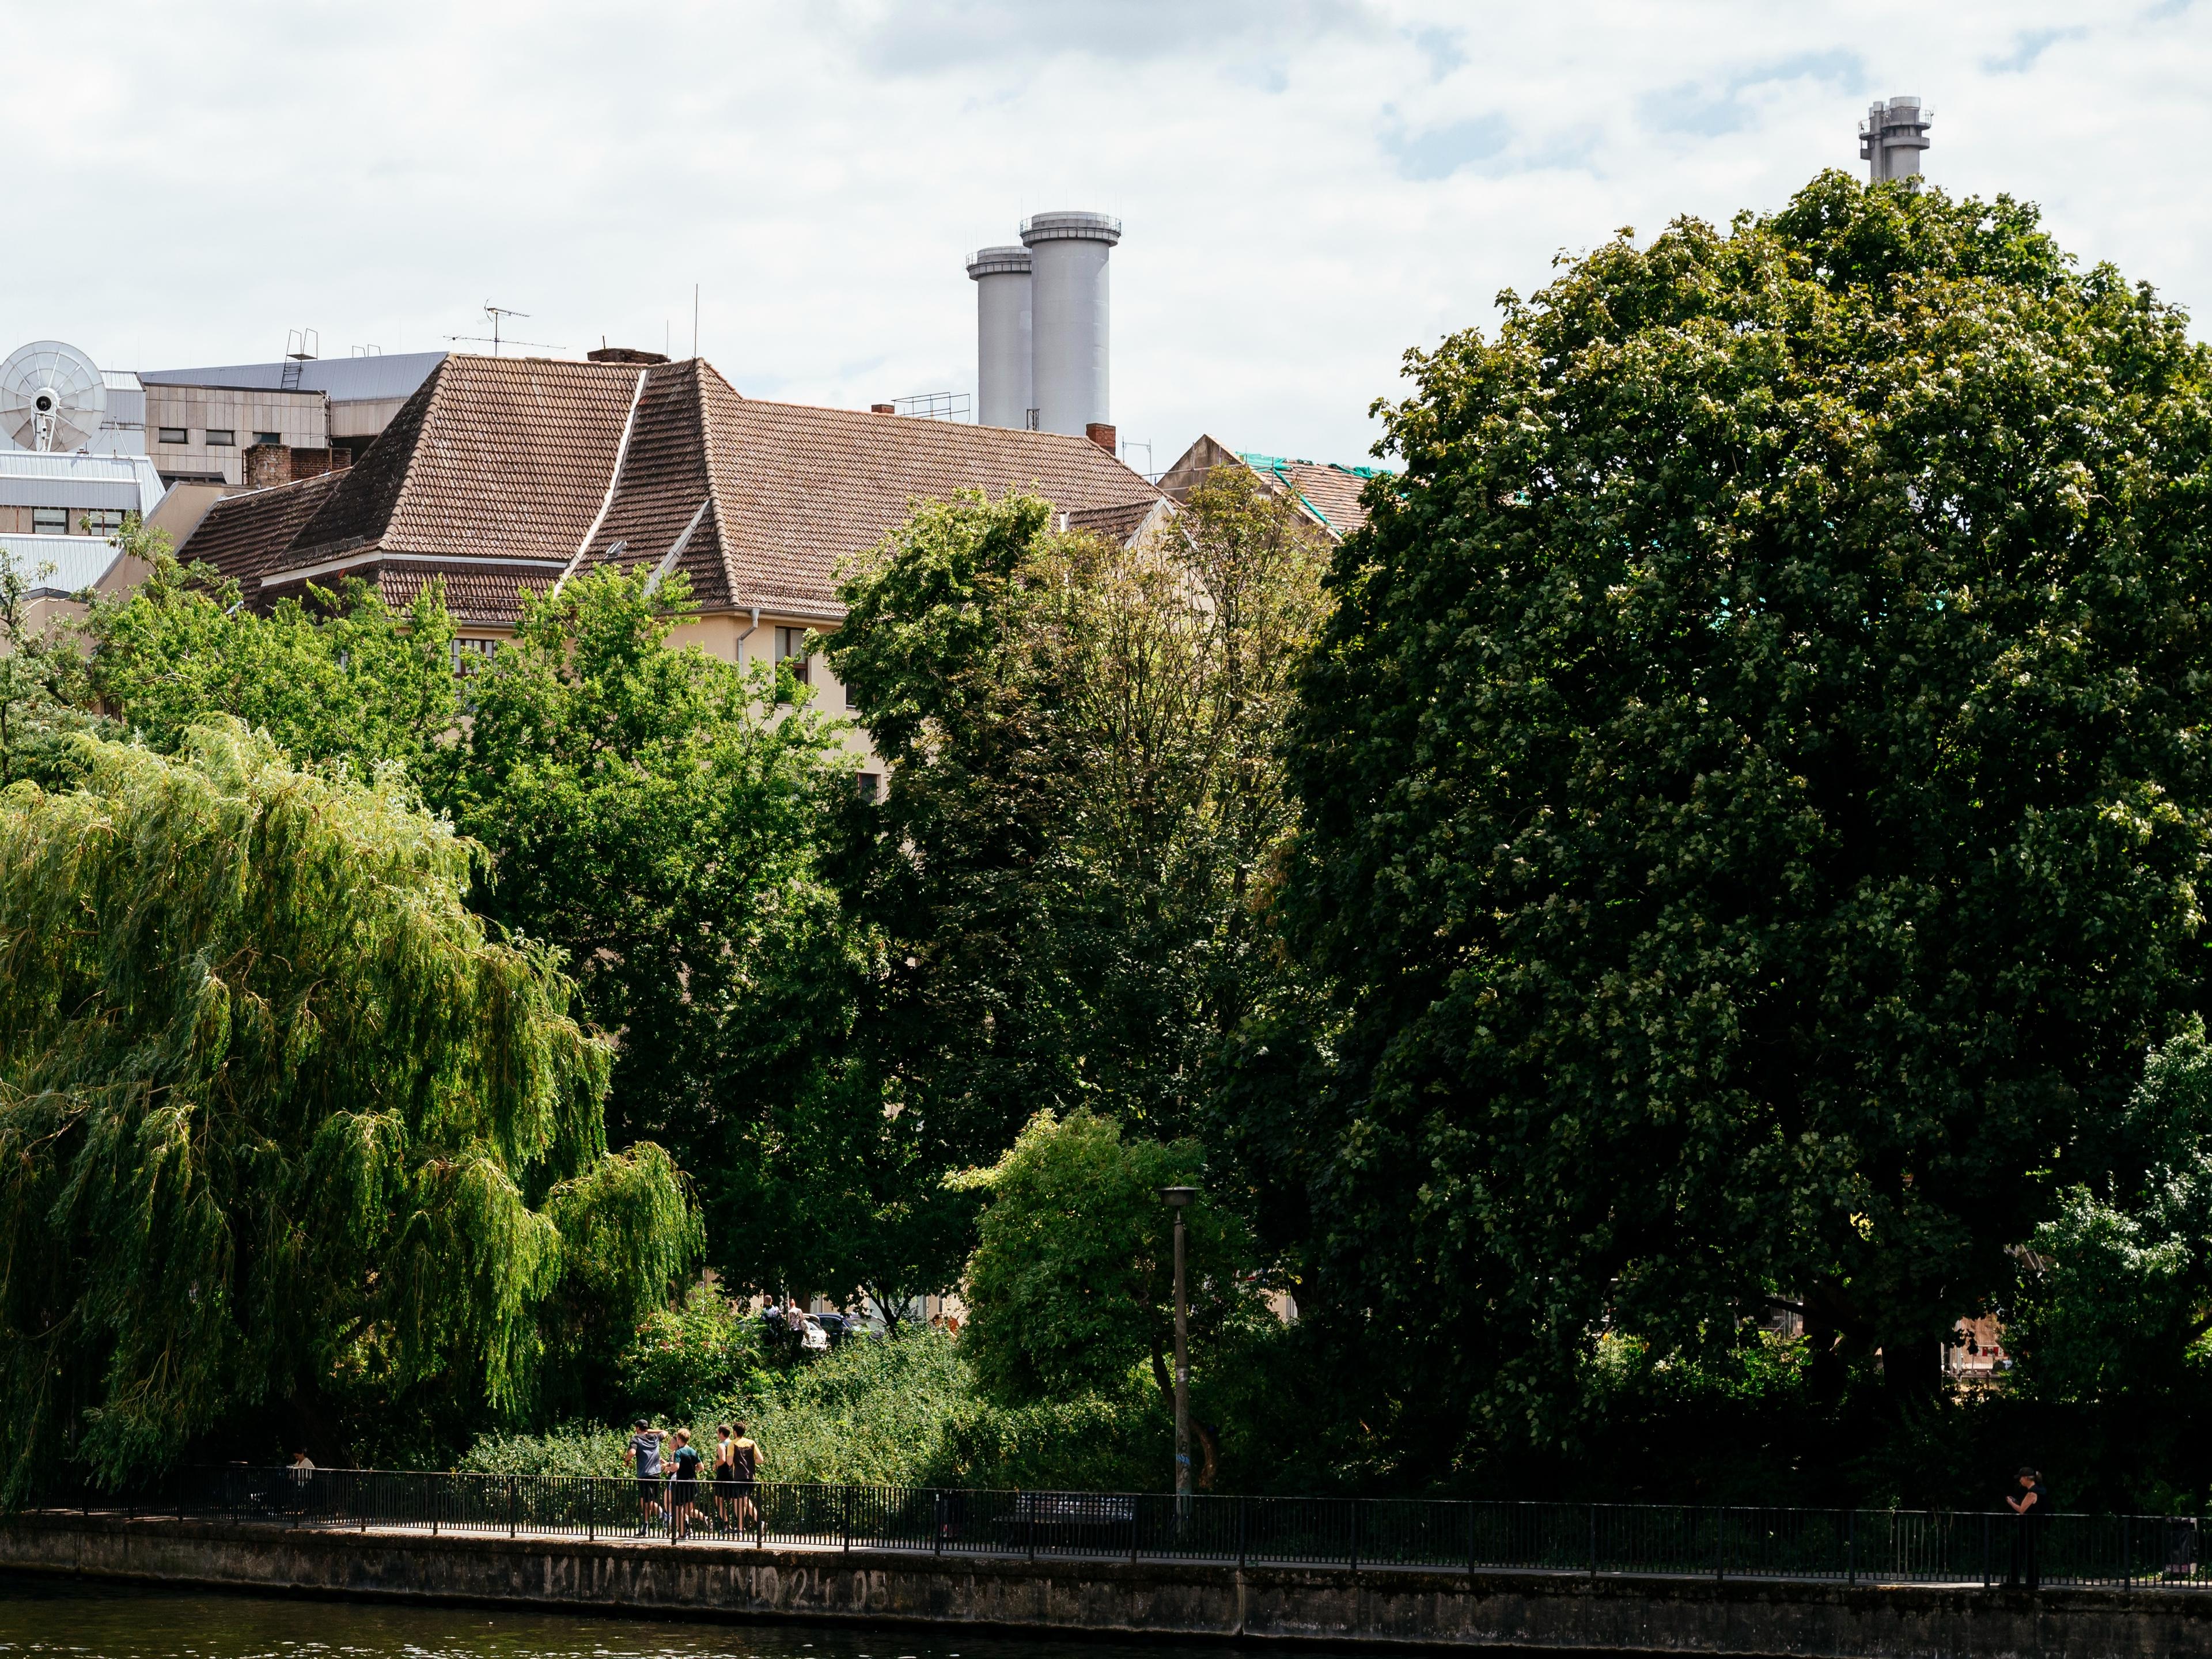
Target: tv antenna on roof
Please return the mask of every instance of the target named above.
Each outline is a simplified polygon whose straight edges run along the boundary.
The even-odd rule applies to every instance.
[[[515,317],[526,318],[531,315],[510,308],[500,307],[487,301],[482,309],[490,319],[493,333],[487,337],[447,336],[450,342],[489,343],[493,346],[492,356],[498,356],[502,339],[501,331],[502,319]],[[562,349],[546,343],[532,342],[509,338],[503,343],[520,346],[531,346],[544,349]]]

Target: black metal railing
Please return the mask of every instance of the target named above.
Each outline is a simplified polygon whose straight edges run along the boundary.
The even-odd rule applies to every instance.
[[[739,1487],[704,1481],[229,1467],[185,1473],[168,1497],[112,1508],[298,1527],[587,1538],[646,1537],[706,1545],[1277,1565],[1343,1570],[1382,1568],[2002,1586],[2010,1579],[2058,1586],[2212,1588],[2195,1516],[2056,1514],[2029,1524],[2008,1513],[1484,1501],[1114,1493],[770,1483]]]

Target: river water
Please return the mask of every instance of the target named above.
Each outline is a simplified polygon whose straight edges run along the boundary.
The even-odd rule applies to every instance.
[[[169,1590],[0,1573],[0,1659],[1200,1659],[1195,1647],[951,1638],[929,1631],[574,1616],[552,1613],[428,1607]]]

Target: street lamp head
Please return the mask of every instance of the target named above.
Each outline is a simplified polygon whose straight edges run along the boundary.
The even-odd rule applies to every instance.
[[[1170,1186],[1162,1189],[1164,1198],[1170,1206],[1179,1209],[1188,1206],[1198,1194],[1199,1188],[1190,1186]]]

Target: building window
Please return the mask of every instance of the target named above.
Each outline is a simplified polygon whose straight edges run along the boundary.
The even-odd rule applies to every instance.
[[[775,654],[778,664],[787,664],[793,678],[801,684],[810,684],[807,651],[811,631],[804,627],[779,627],[775,629]]]
[[[79,534],[91,536],[112,536],[120,532],[124,514],[118,509],[83,511],[78,514]]]
[[[479,671],[495,654],[500,643],[496,638],[465,637],[457,636],[451,642],[453,671],[456,676],[465,677]]]
[[[864,801],[875,802],[880,798],[880,775],[874,773],[864,772],[857,775],[856,787],[860,797]]]
[[[257,445],[282,445],[283,441],[282,433],[273,431],[256,431],[253,435],[253,442]]]
[[[235,447],[235,430],[228,428],[208,428],[204,434],[205,444],[209,447]]]
[[[49,535],[64,535],[68,533],[67,521],[68,516],[67,509],[56,507],[33,507],[33,531],[34,534]]]
[[[180,427],[159,427],[157,430],[157,441],[161,443],[182,446],[189,443],[187,429]]]

